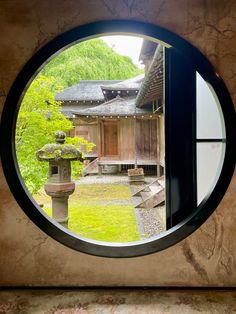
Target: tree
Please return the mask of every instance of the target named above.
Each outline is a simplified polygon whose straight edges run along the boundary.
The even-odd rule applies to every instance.
[[[47,179],[48,164],[37,160],[35,156],[36,151],[46,144],[55,142],[55,131],[61,130],[67,132],[73,128],[72,122],[67,119],[61,112],[60,102],[54,100],[54,95],[51,90],[51,86],[55,83],[55,79],[45,77],[40,74],[32,83],[28,89],[22,101],[18,115],[16,126],[15,142],[16,148],[17,159],[21,174],[28,189],[33,194],[37,193]],[[83,139],[77,137],[73,139],[68,138],[68,142],[76,144],[79,148],[81,144],[85,145],[89,152],[95,145]],[[73,173],[75,173],[76,166],[74,166]],[[80,171],[78,167],[77,172]]]
[[[57,78],[57,84],[66,87],[78,84],[80,80],[123,80],[137,75],[143,72],[143,70],[137,68],[129,57],[120,55],[111,48],[101,39],[91,39],[75,45],[65,50],[54,58],[43,68],[42,73],[44,76]]]

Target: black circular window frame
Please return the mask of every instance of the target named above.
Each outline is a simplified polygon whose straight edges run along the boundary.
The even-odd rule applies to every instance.
[[[137,21],[119,20],[113,20],[111,21],[100,21],[80,26],[60,35],[41,48],[25,65],[17,77],[10,90],[3,109],[1,123],[1,142],[0,147],[3,169],[10,188],[15,198],[28,217],[41,229],[54,239],[67,246],[78,251],[93,255],[105,257],[135,257],[157,252],[167,248],[177,243],[185,238],[201,226],[212,213],[220,202],[224,195],[231,180],[235,165],[235,147],[234,138],[236,134],[236,124],[235,113],[232,101],[225,85],[223,81],[203,54],[197,49],[185,40],[177,35],[169,31],[158,26]],[[188,58],[190,58],[196,69],[204,79],[212,85],[219,99],[224,117],[226,133],[226,147],[224,160],[221,173],[214,189],[194,211],[190,216],[185,219],[179,224],[157,236],[147,240],[129,243],[116,243],[102,242],[83,238],[62,227],[47,216],[44,212],[36,203],[28,191],[21,176],[16,159],[15,144],[15,132],[17,116],[21,101],[27,88],[35,76],[43,66],[50,59],[61,50],[77,42],[97,36],[107,34],[122,34],[145,36],[160,40],[174,47]]]

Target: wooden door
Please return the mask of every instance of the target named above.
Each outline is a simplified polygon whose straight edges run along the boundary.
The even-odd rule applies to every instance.
[[[103,146],[104,156],[117,156],[118,154],[118,126],[116,121],[105,121],[103,124]]]

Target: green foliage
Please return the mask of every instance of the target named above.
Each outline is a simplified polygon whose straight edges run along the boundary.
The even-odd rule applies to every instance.
[[[80,80],[123,80],[142,73],[143,71],[137,68],[129,57],[120,55],[115,52],[100,39],[91,39],[72,46],[61,53],[50,61],[42,70],[42,74],[48,77],[52,76],[57,78],[56,84],[66,87],[71,86],[79,83]]]
[[[94,143],[90,142],[83,138],[78,137],[74,136],[76,137],[66,137],[66,144],[71,144],[73,145],[82,152],[82,159],[84,156],[84,151],[83,153],[84,147],[88,153],[91,152],[96,145]],[[78,176],[80,176],[84,174],[84,165],[80,162],[76,161],[72,161],[71,163],[72,169],[72,177],[74,178],[78,178]],[[83,150],[82,149],[83,147]]]
[[[38,76],[32,83],[28,89],[23,99],[18,115],[16,126],[15,142],[17,158],[21,174],[29,191],[33,194],[37,192],[47,180],[48,162],[39,162],[35,156],[37,150],[41,148],[46,144],[55,142],[55,131],[61,130],[67,132],[73,128],[72,123],[59,111],[61,110],[60,103],[54,100],[54,96],[50,89],[55,79]],[[84,139],[77,138],[72,140],[77,142],[77,147],[81,144],[88,146],[88,150],[93,144],[84,141]]]

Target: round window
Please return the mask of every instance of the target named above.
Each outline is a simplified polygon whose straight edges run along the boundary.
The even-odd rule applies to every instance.
[[[209,217],[221,200],[231,179],[235,163],[235,148],[233,142],[235,131],[235,115],[232,102],[223,81],[205,57],[194,47],[178,36],[157,26],[133,21],[104,21],[81,26],[59,36],[38,51],[21,70],[9,93],[3,110],[1,129],[1,150],[3,169],[11,190],[18,203],[33,222],[49,235],[66,246],[85,253],[108,257],[130,257],[148,254],[162,250],[180,241],[192,233]],[[130,50],[130,59],[118,50],[123,47],[125,54]]]

